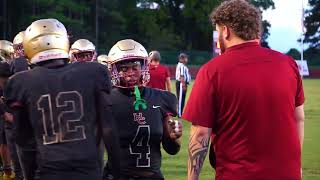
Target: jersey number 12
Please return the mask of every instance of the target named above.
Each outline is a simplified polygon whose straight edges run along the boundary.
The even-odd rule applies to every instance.
[[[84,113],[83,108],[83,102],[82,97],[80,93],[76,91],[59,92],[53,101],[50,94],[42,95],[39,99],[37,103],[38,110],[42,112],[42,120],[44,133],[43,136],[43,145],[52,144],[62,142],[70,142],[75,141],[82,140],[86,139],[85,131],[85,127],[80,123]]]

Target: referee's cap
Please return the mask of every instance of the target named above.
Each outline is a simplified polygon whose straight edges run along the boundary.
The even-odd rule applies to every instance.
[[[161,60],[161,56],[159,52],[157,51],[151,51],[149,54],[149,59],[152,60],[156,60],[160,61]]]
[[[180,58],[178,59],[183,58],[188,58],[188,55],[184,53],[180,53],[178,57]]]

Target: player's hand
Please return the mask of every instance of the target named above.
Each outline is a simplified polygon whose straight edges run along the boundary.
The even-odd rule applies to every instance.
[[[7,112],[5,112],[3,116],[5,121],[7,121],[13,123],[13,121],[14,119],[12,114]]]
[[[168,123],[169,134],[171,139],[174,140],[179,139],[182,135],[182,125],[181,121],[177,120],[169,120]]]

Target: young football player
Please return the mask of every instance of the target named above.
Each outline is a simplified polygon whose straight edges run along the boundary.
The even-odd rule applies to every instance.
[[[82,180],[92,179],[97,180],[102,179],[102,174],[101,169],[98,164],[98,144],[100,141],[99,134],[101,135],[105,143],[109,156],[110,160],[116,168],[112,175],[117,178],[120,159],[118,154],[119,150],[118,138],[115,133],[112,123],[112,118],[110,110],[110,105],[106,96],[110,91],[110,81],[107,70],[101,65],[97,63],[69,63],[69,41],[66,29],[62,23],[55,19],[42,19],[34,22],[26,29],[23,43],[23,47],[26,55],[30,62],[36,66],[33,69],[15,74],[8,82],[5,91],[5,96],[6,102],[11,109],[14,115],[14,123],[16,130],[16,143],[21,146],[29,140],[35,137],[39,156],[39,168],[41,180],[69,180],[73,179]]]
[[[133,180],[148,179],[164,179],[160,169],[161,165],[161,145],[166,152],[172,155],[178,154],[180,147],[180,138],[182,134],[182,127],[181,122],[171,120],[172,116],[176,116],[177,112],[177,100],[174,94],[166,91],[145,87],[149,80],[148,63],[148,54],[145,48],[139,43],[130,39],[126,39],[118,42],[112,47],[108,55],[108,67],[111,73],[111,79],[114,87],[110,95],[112,110],[115,120],[120,138],[121,167],[120,169],[121,173],[120,178],[122,180],[135,179]],[[111,179],[108,175],[115,170],[111,161],[108,161],[105,170],[105,179]]]
[[[36,151],[36,143],[35,139],[30,139],[30,140],[25,147],[16,146],[13,130],[13,126],[12,122],[6,121],[6,135],[8,140],[8,144],[10,149],[10,152],[16,175],[16,177],[22,177],[22,172],[25,180],[40,178],[37,176],[35,176],[35,172],[38,166],[36,156],[34,156]],[[25,56],[23,45],[24,31],[21,31],[15,36],[13,41],[14,57],[10,64],[10,70],[12,74],[27,70],[29,69],[29,65],[28,61]]]
[[[8,139],[7,134],[8,136],[7,125],[8,123],[4,121],[6,117],[10,116],[8,112],[6,107],[2,102],[1,109],[0,130],[0,152],[3,164],[3,174],[2,179],[6,180],[10,180],[16,177],[12,169],[12,162],[11,157],[10,148],[12,144],[11,142],[8,142]],[[13,48],[13,44],[10,42],[6,40],[0,40],[0,57],[1,61],[0,68],[1,66],[0,73],[0,83],[1,97],[3,94],[3,90],[7,80],[10,75],[11,75],[9,65],[8,63],[12,61],[14,51]],[[18,171],[19,167],[17,167]]]
[[[16,73],[22,71],[28,70],[29,68],[28,60],[26,58],[24,52],[23,45],[24,31],[20,31],[15,37],[13,41],[14,54],[14,58],[10,64],[10,68],[12,73]]]
[[[71,62],[82,62],[91,61],[95,61],[97,57],[96,49],[93,43],[86,39],[79,39],[72,44],[69,54],[70,54],[70,58]]]

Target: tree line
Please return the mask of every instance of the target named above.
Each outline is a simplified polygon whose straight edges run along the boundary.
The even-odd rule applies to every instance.
[[[85,38],[95,43],[98,48],[100,53],[106,53],[116,41],[126,38],[132,38],[142,43],[148,50],[155,49],[166,52],[185,51],[197,51],[200,57],[206,51],[208,55],[212,50],[212,34],[213,28],[208,16],[214,7],[220,4],[223,0],[22,0],[1,0],[2,7],[0,18],[0,25],[1,29],[0,38],[5,39],[12,40],[17,33],[25,29],[33,21],[42,18],[55,18],[63,22],[67,29],[72,42],[80,38]],[[272,0],[249,0],[262,11],[270,8],[274,8],[274,4]],[[270,22],[263,21],[263,26],[264,32],[262,38],[262,45],[268,48],[267,38],[269,35]],[[319,4],[319,0],[315,0],[315,4]],[[169,59],[167,63],[171,63]],[[196,63],[204,63],[200,61]]]

